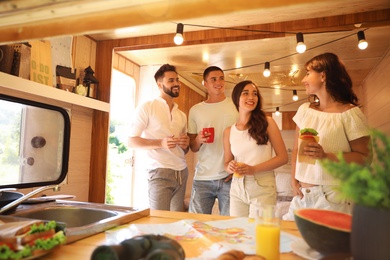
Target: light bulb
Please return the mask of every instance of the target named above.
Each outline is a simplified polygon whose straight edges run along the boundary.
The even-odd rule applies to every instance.
[[[299,53],[304,53],[306,50],[306,46],[303,42],[299,42],[298,44],[297,42],[296,51]]]
[[[177,25],[176,34],[174,37],[174,42],[176,45],[180,45],[182,44],[184,40],[183,35],[184,25],[182,23],[178,23]]]
[[[299,53],[304,53],[306,50],[306,45],[304,43],[303,34],[299,32],[299,33],[296,34],[297,45],[296,46],[296,51]]]
[[[363,50],[367,48],[368,46],[368,44],[366,40],[360,40],[358,44],[359,49]]]
[[[178,33],[177,33],[174,38],[174,42],[176,45],[180,45],[182,44],[184,40],[182,34]]]
[[[364,31],[360,31],[357,33],[358,39],[358,45],[359,49],[363,50],[367,48],[368,46],[368,44],[365,38],[365,36]]]
[[[277,107],[276,110],[275,115],[278,116],[280,115],[279,107]]]
[[[269,62],[265,62],[264,70],[263,73],[264,77],[269,77],[271,73],[270,68],[270,64]]]
[[[295,90],[293,90],[293,100],[296,101],[299,99],[298,94],[297,96],[297,91]]]

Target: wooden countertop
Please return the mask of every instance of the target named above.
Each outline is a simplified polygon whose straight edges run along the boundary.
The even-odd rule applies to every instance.
[[[104,232],[60,247],[49,254],[41,258],[42,259],[68,260],[71,259],[79,260],[84,259],[90,259],[91,254],[97,246],[106,244],[106,236]],[[158,210],[151,210],[149,216],[138,219],[128,223],[139,224],[157,224],[170,223],[185,219],[193,219],[201,221],[208,221],[228,219],[232,217],[213,215],[209,215],[179,212],[162,211]],[[286,232],[298,236],[300,236],[299,232],[294,222],[288,221],[281,221],[281,229]],[[292,253],[285,253],[280,255],[280,260],[301,260],[302,258],[291,252]]]

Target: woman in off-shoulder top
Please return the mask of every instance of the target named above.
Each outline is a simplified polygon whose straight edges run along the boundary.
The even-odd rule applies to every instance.
[[[371,160],[369,147],[370,143],[369,128],[366,119],[358,105],[358,99],[353,91],[351,79],[344,65],[334,53],[325,53],[314,57],[306,63],[306,75],[302,81],[309,96],[309,102],[302,104],[293,119],[296,124],[295,142],[292,154],[292,169],[291,184],[294,195],[288,213],[283,216],[283,220],[294,220],[294,210],[301,208],[318,208],[338,211],[351,214],[352,204],[342,196],[338,190],[339,180],[328,174],[320,164],[321,159],[337,160],[337,154],[341,151],[346,161],[362,164],[367,163]],[[313,164],[298,161],[298,149],[299,131],[304,128],[312,128],[318,132],[319,142],[311,141],[303,148],[303,154],[311,159],[315,159]]]

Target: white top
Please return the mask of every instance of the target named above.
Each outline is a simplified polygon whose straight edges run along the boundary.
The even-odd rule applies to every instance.
[[[190,134],[196,134],[204,128],[207,127],[214,127],[215,136],[213,143],[205,143],[202,145],[197,153],[198,159],[196,166],[194,180],[218,180],[226,177],[230,174],[224,171],[223,135],[224,129],[236,122],[238,116],[238,112],[231,99],[227,97],[225,100],[217,103],[211,103],[201,102],[193,106],[189,111],[188,132]]]
[[[309,108],[310,103],[308,102],[301,105],[293,119],[300,129],[307,128],[313,128],[319,133],[319,141],[325,152],[338,153],[339,151],[346,152],[350,152],[351,148],[348,142],[369,135],[369,128],[364,115],[358,106],[341,113],[328,113]],[[318,185],[339,185],[339,180],[326,173],[323,169],[318,161],[314,164],[299,163],[297,159],[296,166],[295,178],[300,181],[307,183]]]
[[[159,97],[155,99],[147,102],[137,107],[132,123],[129,136],[132,137],[140,136],[147,139],[161,139],[170,136],[177,136],[187,132],[187,119],[186,114],[179,110],[178,106],[175,102],[171,113],[166,102],[163,98]],[[174,148],[170,150],[163,148],[148,150],[146,152],[148,156],[148,169],[165,168],[181,171],[187,167],[184,151],[178,145]]]
[[[231,145],[231,151],[234,157],[237,162],[242,162],[251,166],[267,161],[272,158],[272,146],[269,141],[264,145],[258,145],[255,140],[249,135],[248,130],[238,130],[235,124],[231,127],[229,140]]]

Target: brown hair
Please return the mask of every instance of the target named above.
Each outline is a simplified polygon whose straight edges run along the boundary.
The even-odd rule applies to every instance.
[[[251,113],[250,119],[247,123],[248,128],[248,132],[253,139],[255,139],[257,144],[259,145],[263,144],[267,144],[269,139],[267,130],[268,126],[268,122],[265,114],[262,109],[262,103],[263,101],[258,88],[252,81],[247,80],[239,83],[235,86],[232,92],[232,100],[237,110],[239,110],[239,102],[241,94],[246,85],[251,84],[256,87],[258,95],[258,100],[257,104],[255,108]]]
[[[160,79],[164,77],[164,73],[168,71],[171,71],[177,73],[175,66],[169,64],[165,64],[161,66],[157,71],[154,76],[156,82]]]
[[[319,73],[324,71],[326,78],[326,87],[327,91],[334,100],[341,103],[347,104],[349,103],[358,106],[358,99],[353,91],[352,86],[352,81],[343,63],[339,60],[338,56],[332,53],[324,53],[314,57],[308,61],[305,65],[306,69],[311,69]],[[310,95],[308,100],[312,102],[312,101],[318,99],[315,95]]]

